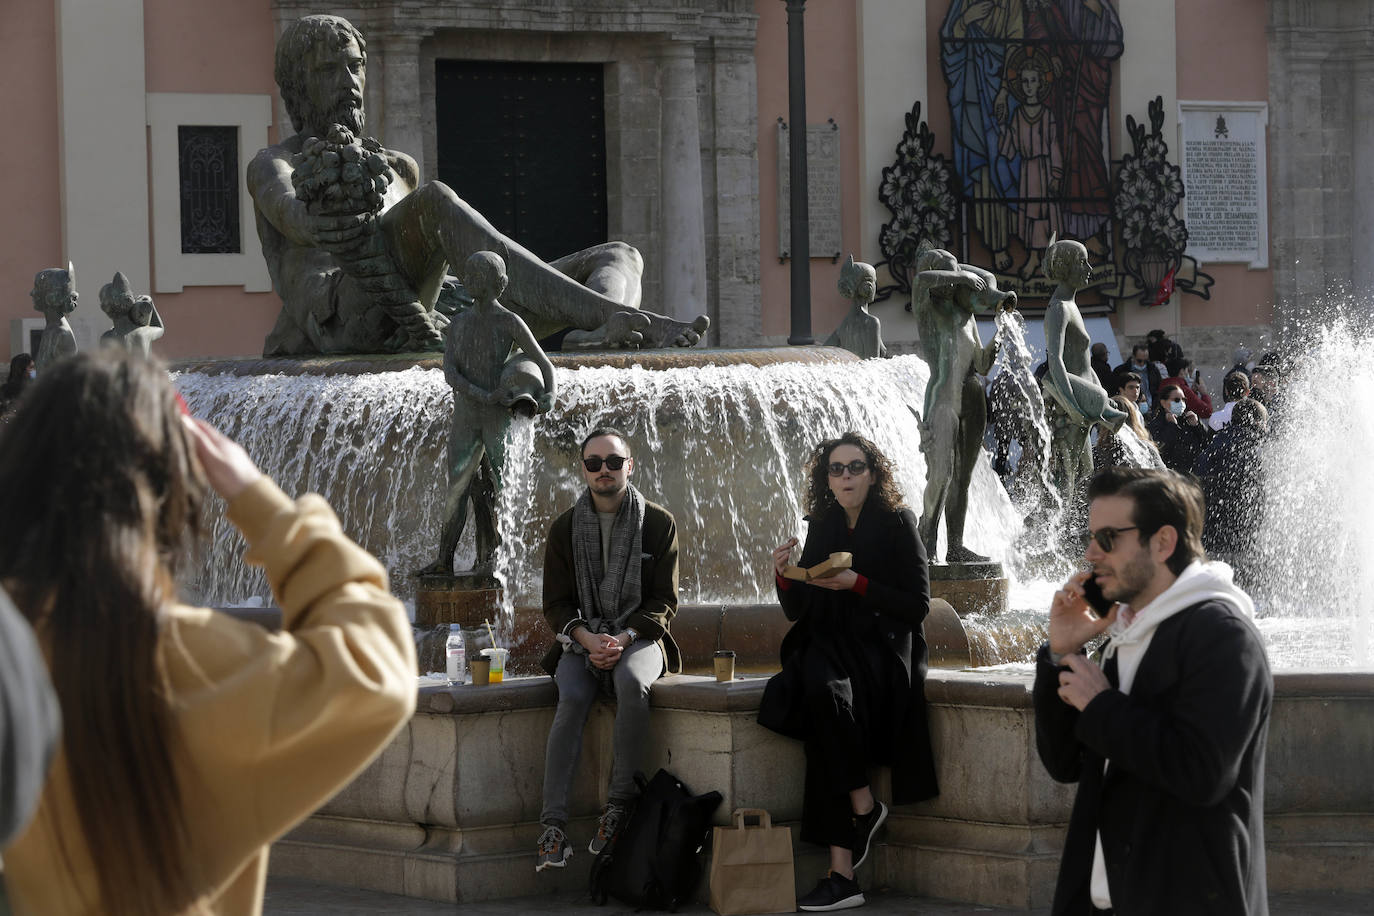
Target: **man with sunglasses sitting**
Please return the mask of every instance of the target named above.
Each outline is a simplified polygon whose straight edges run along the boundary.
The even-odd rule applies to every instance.
[[[613,757],[608,799],[588,851],[598,854],[616,833],[637,790],[633,779],[648,739],[650,685],[664,674],[681,671],[680,653],[667,628],[678,607],[678,550],[675,520],[667,510],[645,499],[629,481],[635,465],[623,433],[605,426],[589,433],[581,447],[582,472],[587,486],[575,505],[552,522],[546,548],[543,587],[544,615],[558,638],[541,663],[557,682],[559,699],[547,746],[541,822],[545,828],[539,842],[536,870],[563,867],[572,853],[567,836],[568,798],[578,762],[587,715],[598,695],[613,696],[617,704],[613,738]]]
[[[1039,649],[1034,694],[1038,752],[1049,774],[1060,782],[1079,782],[1051,912],[1061,914],[1267,914],[1262,775],[1274,685],[1248,597],[1234,585],[1228,565],[1206,561],[1201,542],[1204,517],[1203,494],[1194,481],[1175,472],[1117,467],[1101,471],[1088,485],[1090,533],[1085,556],[1092,569],[1073,575],[1053,597],[1048,642]],[[1105,632],[1109,637],[1097,662],[1082,654],[1084,645]],[[1102,607],[1094,612],[1089,595]]]

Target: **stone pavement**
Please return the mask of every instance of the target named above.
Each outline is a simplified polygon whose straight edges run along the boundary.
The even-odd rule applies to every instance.
[[[269,877],[263,916],[305,916],[385,913],[400,916],[435,916],[460,912],[466,916],[523,916],[527,914],[558,914],[562,916],[620,916],[636,912],[633,908],[613,902],[604,907],[593,905],[585,895],[554,894],[486,901],[461,906],[321,884],[302,879]],[[1030,916],[1048,916],[1048,908],[1026,911],[880,893],[868,893],[869,903],[860,911],[867,916],[970,916],[974,914],[1021,913]],[[1270,895],[1270,916],[1368,916],[1374,912],[1374,892],[1355,894],[1309,892]],[[705,904],[678,909],[683,916],[702,916],[713,913]]]

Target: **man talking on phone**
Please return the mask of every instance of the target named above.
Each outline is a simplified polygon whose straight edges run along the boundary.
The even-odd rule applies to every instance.
[[[1117,467],[1101,471],[1089,484],[1089,528],[1085,559],[1090,569],[1073,575],[1053,597],[1048,642],[1039,649],[1034,695],[1038,749],[1043,764],[1056,781],[1079,783],[1051,910],[1053,916],[1088,914],[1267,914],[1263,813],[1265,749],[1274,685],[1248,597],[1234,585],[1228,565],[1206,561],[1201,541],[1205,507],[1201,490],[1192,480],[1174,472]],[[1105,599],[1095,612],[1085,594],[1091,577]],[[1098,661],[1083,654],[1085,645],[1106,633]]]

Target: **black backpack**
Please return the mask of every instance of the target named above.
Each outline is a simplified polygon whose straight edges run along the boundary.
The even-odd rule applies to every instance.
[[[604,905],[609,895],[635,907],[673,910],[690,900],[700,880],[702,869],[699,855],[709,837],[712,815],[723,799],[719,791],[693,796],[684,784],[662,768],[647,783],[641,773],[634,776],[641,791],[619,832],[594,860],[590,876],[590,895],[597,904]]]

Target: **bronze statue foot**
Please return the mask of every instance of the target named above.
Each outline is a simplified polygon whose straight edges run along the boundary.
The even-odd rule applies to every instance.
[[[412,577],[417,578],[428,576],[451,576],[455,573],[452,561],[451,559],[446,562],[443,560],[437,560],[412,574]]]
[[[697,344],[710,325],[709,316],[702,315],[690,322],[684,322],[656,315],[646,335],[649,341],[648,346],[660,348],[673,347],[691,347]]]
[[[961,545],[947,548],[945,560],[946,563],[985,563],[990,561],[989,557],[978,554]]]

